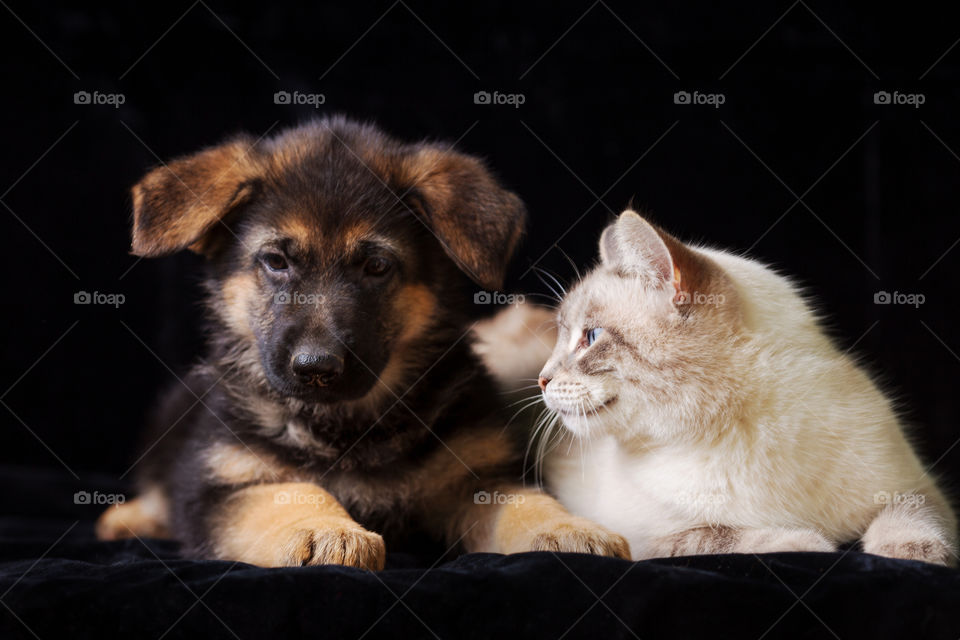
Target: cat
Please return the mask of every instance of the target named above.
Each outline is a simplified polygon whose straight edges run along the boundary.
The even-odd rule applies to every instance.
[[[544,456],[546,486],[574,513],[598,522],[628,538],[635,559],[695,554],[827,551],[860,539],[865,553],[951,565],[956,557],[956,520],[951,507],[911,447],[889,399],[852,357],[840,351],[821,330],[815,313],[790,281],[758,262],[723,251],[687,246],[629,209],[604,230],[600,242],[601,262],[566,294],[557,312],[558,341],[537,380],[546,406],[565,426],[564,442]]]

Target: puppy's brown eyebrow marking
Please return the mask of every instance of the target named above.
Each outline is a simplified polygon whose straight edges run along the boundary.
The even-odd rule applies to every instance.
[[[320,230],[316,227],[312,227],[302,219],[289,217],[285,217],[282,222],[278,225],[282,231],[297,243],[300,247],[310,246],[313,242],[313,236],[317,235]]]
[[[372,234],[372,230],[369,224],[365,223],[357,223],[339,232],[340,240],[347,250],[351,250],[361,242],[368,239]]]
[[[255,253],[261,249],[261,247],[272,244],[280,246],[286,237],[276,229],[271,227],[260,227],[251,231],[242,244],[248,249],[250,253]]]

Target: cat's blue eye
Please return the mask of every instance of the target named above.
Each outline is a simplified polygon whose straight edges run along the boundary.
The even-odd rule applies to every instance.
[[[587,344],[588,346],[592,345],[601,334],[605,330],[602,328],[595,328],[587,330],[586,335]]]

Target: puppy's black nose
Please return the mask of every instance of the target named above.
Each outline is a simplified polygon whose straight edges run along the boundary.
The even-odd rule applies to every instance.
[[[334,354],[326,352],[314,353],[303,352],[295,355],[292,360],[291,365],[292,370],[304,384],[316,384],[320,386],[327,386],[343,373],[344,363],[342,358]]]

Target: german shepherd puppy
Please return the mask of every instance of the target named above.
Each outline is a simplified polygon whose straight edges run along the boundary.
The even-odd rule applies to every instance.
[[[524,226],[525,210],[519,198],[501,186],[479,160],[434,143],[404,144],[370,126],[336,118],[312,122],[259,142],[245,135],[154,169],[133,187],[133,254],[153,258],[188,248],[208,258],[209,354],[167,398],[155,419],[147,453],[139,467],[138,498],[104,513],[96,525],[99,538],[173,535],[188,555],[272,566],[339,564],[377,570],[385,564],[385,539],[417,531],[465,550],[508,553],[535,550],[582,552],[630,558],[627,541],[596,524],[569,514],[552,497],[522,486],[519,443],[503,431],[494,383],[470,347],[474,289],[497,290]]]

